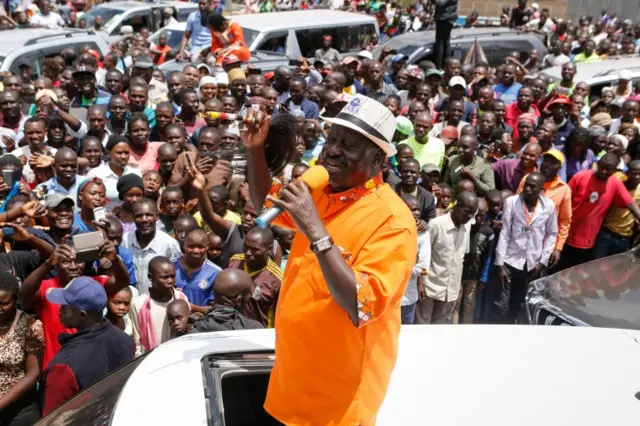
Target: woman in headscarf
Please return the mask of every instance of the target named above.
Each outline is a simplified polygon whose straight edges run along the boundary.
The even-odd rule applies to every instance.
[[[513,151],[517,152],[528,143],[536,141],[534,134],[535,129],[538,118],[534,114],[526,113],[521,115],[518,119],[517,126],[519,135],[517,140],[513,140]]]

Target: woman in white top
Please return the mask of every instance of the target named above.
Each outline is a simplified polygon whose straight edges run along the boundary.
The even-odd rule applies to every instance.
[[[98,177],[102,180],[106,188],[106,194],[108,201],[107,209],[111,210],[115,205],[121,203],[118,197],[117,184],[118,180],[121,176],[132,173],[142,176],[138,169],[128,165],[130,154],[130,148],[126,138],[118,135],[111,135],[107,141],[106,150],[109,154],[110,159],[98,167],[90,170],[87,174],[88,178]]]

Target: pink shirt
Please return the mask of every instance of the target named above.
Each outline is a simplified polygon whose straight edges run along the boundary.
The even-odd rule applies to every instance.
[[[149,142],[145,154],[139,155],[132,150],[131,150],[130,154],[129,165],[133,167],[137,167],[140,171],[142,175],[143,174],[150,170],[155,170],[157,157],[157,153],[160,146],[164,144],[164,142]]]

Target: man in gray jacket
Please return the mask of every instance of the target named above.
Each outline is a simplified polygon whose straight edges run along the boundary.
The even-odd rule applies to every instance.
[[[442,69],[444,60],[451,55],[450,41],[451,31],[458,16],[457,14],[458,0],[435,0],[435,20],[436,24],[435,45],[435,59],[437,68]]]

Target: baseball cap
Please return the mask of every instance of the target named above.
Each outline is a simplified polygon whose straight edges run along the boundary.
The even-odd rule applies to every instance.
[[[206,64],[203,63],[198,65],[197,66],[199,70],[205,69],[207,72],[207,74],[211,74],[212,72],[212,70],[210,66]]]
[[[83,74],[90,74],[95,76],[96,70],[97,69],[90,65],[83,65],[79,67],[72,73],[72,77],[74,77]]]
[[[438,77],[442,77],[443,75],[443,71],[441,71],[435,68],[431,68],[426,71],[426,77],[431,77],[429,76],[437,75]]]
[[[65,288],[49,288],[46,293],[46,297],[49,302],[59,305],[68,305],[80,310],[88,312],[102,312],[107,303],[107,295],[102,285],[90,277],[82,276],[73,279]]]
[[[408,137],[414,131],[414,127],[413,124],[410,119],[404,116],[399,116],[395,117],[396,123],[396,131]]]
[[[415,65],[412,65],[406,68],[407,74],[410,77],[415,78],[421,80],[423,80],[425,75],[424,71],[419,67]]]
[[[363,58],[371,60],[373,59],[372,53],[366,50],[363,50],[359,52],[357,56]]]
[[[50,208],[54,208],[58,207],[61,203],[66,202],[70,203],[72,207],[76,205],[74,201],[71,197],[58,194],[53,194],[46,197],[45,206],[45,207]]]
[[[567,105],[567,106],[571,105],[571,102],[569,98],[565,96],[556,96],[548,103],[545,109],[546,113],[547,112],[551,111],[551,107],[554,105]]]
[[[359,66],[360,62],[356,57],[350,56],[345,58],[344,58],[342,62],[343,65],[348,65],[354,62],[356,62]]]
[[[397,55],[392,56],[391,61],[393,62],[397,62],[409,59],[407,55],[399,54],[395,54]]]
[[[423,165],[421,170],[422,170],[423,173],[428,174],[433,172],[437,172],[440,174],[441,172],[439,167],[432,163],[427,163]]]
[[[628,81],[632,79],[632,75],[630,70],[628,69],[620,69],[618,73],[618,79],[620,80],[624,80]]]
[[[133,66],[136,68],[153,68],[154,66],[153,60],[151,56],[149,55],[142,55],[135,57],[133,61]]]
[[[449,87],[460,86],[461,86],[466,89],[466,82],[463,77],[457,76],[455,76],[451,78],[449,82]]]
[[[560,151],[558,149],[552,148],[543,154],[543,156],[550,156],[556,159],[562,164],[564,164],[565,160],[565,155]]]
[[[458,139],[459,135],[457,128],[453,126],[447,126],[442,129],[442,130],[439,136],[439,139],[443,140],[446,146],[447,145],[451,144],[454,140]]]

